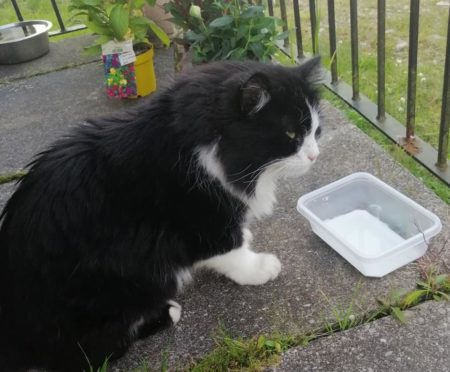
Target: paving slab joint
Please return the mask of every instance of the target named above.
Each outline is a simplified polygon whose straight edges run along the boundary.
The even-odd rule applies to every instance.
[[[48,74],[55,72],[61,71],[72,68],[76,68],[82,66],[90,64],[95,64],[93,63],[101,64],[101,61],[85,61],[87,62],[74,63],[70,63],[66,65],[60,66],[56,68],[48,70],[43,71],[39,71],[25,76],[19,76],[8,79],[8,78],[0,80],[0,85],[7,85],[18,81],[25,80],[35,77]]]
[[[377,299],[380,307],[359,316],[355,316],[349,312],[346,315],[346,319],[337,319],[333,322],[325,324],[317,329],[302,335],[267,336],[263,335],[256,336],[246,340],[240,339],[234,339],[222,334],[216,341],[219,346],[209,354],[192,364],[187,370],[192,371],[201,371],[219,368],[242,368],[259,369],[277,364],[283,352],[295,347],[306,346],[311,342],[344,331],[390,316],[394,317],[401,323],[406,323],[407,319],[403,314],[404,310],[409,310],[428,301],[450,300],[450,273],[443,274],[436,271],[434,266],[430,266],[422,276],[422,280],[417,282],[417,289],[392,298]],[[220,365],[215,363],[224,363],[225,360],[228,365]]]

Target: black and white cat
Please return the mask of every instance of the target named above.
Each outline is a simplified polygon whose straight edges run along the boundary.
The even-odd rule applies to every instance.
[[[170,88],[156,95],[144,106],[121,116],[93,119],[76,128],[37,157],[3,210],[0,239],[0,370],[17,370],[36,367],[78,371],[88,367],[87,358],[95,370],[106,358],[115,359],[121,356],[135,339],[144,337],[180,320],[181,308],[173,299],[196,267],[212,268],[240,284],[259,285],[276,278],[282,268],[279,261],[273,254],[253,252],[250,248],[252,236],[247,226],[251,220],[271,213],[275,200],[276,181],[280,176],[304,174],[315,161],[319,153],[316,139],[320,133],[318,108],[319,98],[315,79],[320,62],[315,58],[298,67],[289,68],[271,65],[225,62],[206,65],[180,77]]]

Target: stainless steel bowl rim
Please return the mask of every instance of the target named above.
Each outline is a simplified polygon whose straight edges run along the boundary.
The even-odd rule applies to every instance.
[[[51,29],[53,25],[52,22],[45,20],[27,20],[29,21],[24,21],[20,22],[12,23],[0,26],[0,31],[3,30],[15,27],[28,26],[38,24],[42,24],[46,26],[47,27],[43,30],[39,32],[17,39],[13,40],[5,41],[4,42],[0,41],[0,45],[5,44],[9,44],[18,42],[35,37],[42,34],[46,33]]]

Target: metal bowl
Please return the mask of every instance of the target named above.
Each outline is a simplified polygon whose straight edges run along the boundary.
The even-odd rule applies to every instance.
[[[49,41],[48,32],[52,26],[51,22],[44,20],[31,20],[4,25],[0,27],[0,64],[13,64],[25,62],[39,57],[49,52]]]

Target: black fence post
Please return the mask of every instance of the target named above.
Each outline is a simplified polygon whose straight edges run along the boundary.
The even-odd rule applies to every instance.
[[[329,32],[330,54],[332,82],[334,84],[338,82],[337,59],[336,35],[335,14],[335,7],[334,0],[328,0],[328,10]]]
[[[304,57],[303,44],[302,37],[301,24],[300,15],[299,4],[299,0],[293,0],[294,16],[294,18],[296,33],[297,57],[298,58],[302,58]]]
[[[319,49],[318,34],[319,30],[317,28],[317,18],[316,5],[315,0],[309,0],[310,8],[311,31],[312,43],[312,50],[314,55],[315,55],[319,53]]]
[[[406,141],[414,138],[415,130],[416,95],[417,62],[418,48],[419,17],[419,10],[420,0],[411,0],[409,38],[409,48],[408,71],[407,109],[406,126]]]
[[[359,59],[358,36],[357,8],[357,0],[350,0],[350,13],[351,35],[351,43],[352,77],[352,85],[353,93],[352,100],[359,100]]]
[[[377,119],[381,121],[385,120],[385,28],[386,6],[386,0],[378,0],[377,28],[377,88],[378,92],[377,97]]]
[[[273,0],[268,0],[268,11],[270,16],[273,16],[274,14],[273,4]]]
[[[51,0],[51,3],[57,19],[61,32],[62,33],[64,33],[66,30],[65,26],[59,11],[58,5],[56,4],[56,0]]]
[[[447,157],[448,152],[450,112],[450,8],[449,13],[447,34],[446,57],[445,62],[444,79],[442,101],[441,116],[439,136],[438,156],[437,165],[439,168],[444,169],[448,167]]]
[[[24,21],[23,17],[21,13],[18,5],[16,1],[17,0],[11,0],[13,7],[15,11],[17,17],[19,21]]]

